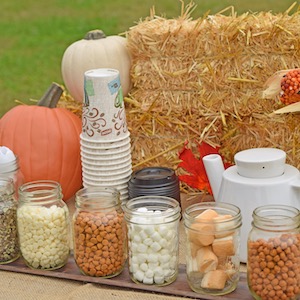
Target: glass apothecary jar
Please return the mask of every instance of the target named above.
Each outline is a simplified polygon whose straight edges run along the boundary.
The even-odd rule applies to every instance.
[[[16,260],[20,256],[18,239],[17,224],[17,202],[15,198],[15,193],[14,184],[12,179],[4,178],[0,178],[0,264],[4,264],[12,262]]]
[[[19,188],[19,197],[17,213],[17,223],[18,227],[20,248],[21,254],[26,263],[30,268],[37,269],[51,270],[60,268],[66,264],[68,260],[70,252],[70,226],[69,211],[67,205],[62,199],[62,193],[60,184],[54,181],[46,180],[41,181],[35,181],[24,184]]]
[[[76,209],[74,213],[72,221],[73,227],[73,232],[74,258],[77,265],[82,273],[89,276],[102,277],[108,278],[113,277],[121,273],[124,267],[127,257],[126,242],[127,244],[126,233],[126,226],[120,200],[120,194],[115,188],[97,187],[88,187],[80,190],[76,193],[75,202]]]
[[[188,282],[191,289],[197,293],[212,295],[222,295],[230,293],[236,289],[239,278],[239,271],[240,261],[239,257],[240,235],[240,228],[242,223],[240,209],[233,205],[225,203],[207,202],[203,202],[189,206],[185,211],[183,215],[185,229],[187,241],[186,244],[186,269]]]
[[[253,212],[252,228],[249,234],[248,241],[248,257],[247,272],[248,284],[251,294],[255,299],[268,300],[278,299],[283,300],[287,299],[292,300],[300,299],[300,211],[296,208],[283,205],[267,205],[256,208]]]
[[[128,255],[129,273],[132,280],[136,283],[141,283],[151,285],[163,286],[172,283],[177,278],[178,272],[179,248],[179,221],[181,216],[181,212],[178,201],[170,197],[150,195],[152,196],[142,196],[134,198],[126,202],[123,208],[127,225],[128,239]]]

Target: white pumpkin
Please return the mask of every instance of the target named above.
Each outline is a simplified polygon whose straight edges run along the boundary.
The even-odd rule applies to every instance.
[[[102,68],[108,68],[117,69],[120,73],[120,78],[123,94],[124,96],[128,95],[131,85],[130,75],[131,61],[130,53],[126,47],[126,38],[119,36],[107,36],[100,30],[92,30],[87,33],[84,39],[75,42],[66,49],[63,55],[61,66],[62,75],[64,83],[71,96],[77,101],[82,102],[84,97],[84,74],[87,70]]]

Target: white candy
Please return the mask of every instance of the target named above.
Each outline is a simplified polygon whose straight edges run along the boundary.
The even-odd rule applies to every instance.
[[[48,268],[54,268],[64,264],[69,255],[69,243],[68,212],[63,208],[54,205],[49,208],[40,206],[24,206],[19,208],[17,214],[19,236],[21,253],[25,260],[34,268],[39,268],[43,269]]]
[[[138,211],[145,214],[144,216],[134,217],[134,221],[138,221],[137,224],[131,224],[128,229],[129,249],[129,269],[134,279],[145,284],[162,284],[166,281],[168,281],[170,276],[174,275],[177,271],[177,257],[178,253],[177,249],[178,241],[177,224],[163,224],[164,220],[161,211],[156,211],[147,210],[144,208],[139,208]]]

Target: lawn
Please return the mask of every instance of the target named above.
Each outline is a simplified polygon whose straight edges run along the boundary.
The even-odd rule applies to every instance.
[[[14,106],[16,98],[25,103],[31,103],[29,99],[39,99],[52,81],[63,84],[60,68],[61,60],[63,54],[68,45],[82,38],[88,30],[100,28],[108,35],[113,35],[123,33],[140,20],[148,16],[151,8],[155,5],[156,15],[163,15],[169,18],[177,17],[180,13],[181,2],[176,0],[116,0],[112,1],[96,0],[26,0],[1,0],[0,5],[1,14],[0,23],[0,65],[1,69],[0,80],[1,97],[0,102],[0,117],[9,109]],[[250,1],[240,0],[194,0],[197,6],[192,16],[197,19],[209,11],[213,14],[231,5],[240,13],[247,11],[263,11],[284,12],[295,0],[254,0]],[[186,0],[185,4],[190,3]]]

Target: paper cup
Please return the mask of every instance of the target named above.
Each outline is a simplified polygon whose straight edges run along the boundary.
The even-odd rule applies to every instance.
[[[83,179],[83,183],[84,187],[95,186],[99,186],[106,187],[104,186],[110,187],[114,187],[119,190],[120,189],[127,185],[128,181],[127,179],[117,181],[105,182],[98,183],[96,182],[91,182],[87,180]]]
[[[127,171],[127,172],[116,175],[108,175],[104,173],[102,175],[92,176],[91,176],[84,172],[82,172],[82,175],[83,179],[89,182],[96,182],[96,183],[117,181],[124,180],[129,180],[132,173],[132,171],[131,170]]]
[[[126,134],[120,138],[116,138],[112,140],[98,140],[86,137],[85,137],[83,133],[80,134],[80,144],[87,147],[96,147],[99,149],[109,149],[119,147],[127,144],[130,143],[130,133],[128,130],[127,134]]]
[[[122,167],[128,163],[131,162],[131,154],[130,154],[123,157],[114,159],[105,159],[99,160],[93,159],[89,159],[81,156],[81,161],[83,166],[87,166],[88,169],[90,165],[91,166],[96,168],[99,166],[111,166],[118,165],[121,167]]]
[[[110,168],[104,168],[100,170],[96,170],[85,168],[87,167],[82,167],[82,172],[89,176],[104,176],[102,175],[109,176],[116,176],[129,172],[130,170],[132,174],[132,168],[131,164],[128,166],[124,166],[126,167],[111,170]]]
[[[90,154],[81,149],[81,157],[92,160],[100,161],[107,160],[111,160],[120,159],[124,157],[128,157],[128,155],[131,155],[131,150],[129,147],[128,149],[122,152],[116,153],[110,153],[108,152],[104,154]]]
[[[85,171],[95,173],[104,172],[102,171],[110,172],[115,173],[113,172],[124,171],[130,169],[132,169],[132,163],[131,159],[125,162],[125,163],[113,165],[107,165],[97,166],[93,165],[85,164],[82,165],[82,170]]]
[[[114,69],[92,69],[84,73],[84,103],[82,111],[82,135],[87,138],[91,138],[97,140],[113,140],[122,138],[128,134],[125,109],[120,79],[119,71]]]
[[[125,145],[120,147],[112,148],[107,148],[103,149],[95,147],[88,147],[81,145],[81,147],[80,147],[82,152],[87,154],[88,155],[105,155],[118,154],[126,151],[130,149],[131,149],[131,144],[129,143]]]

